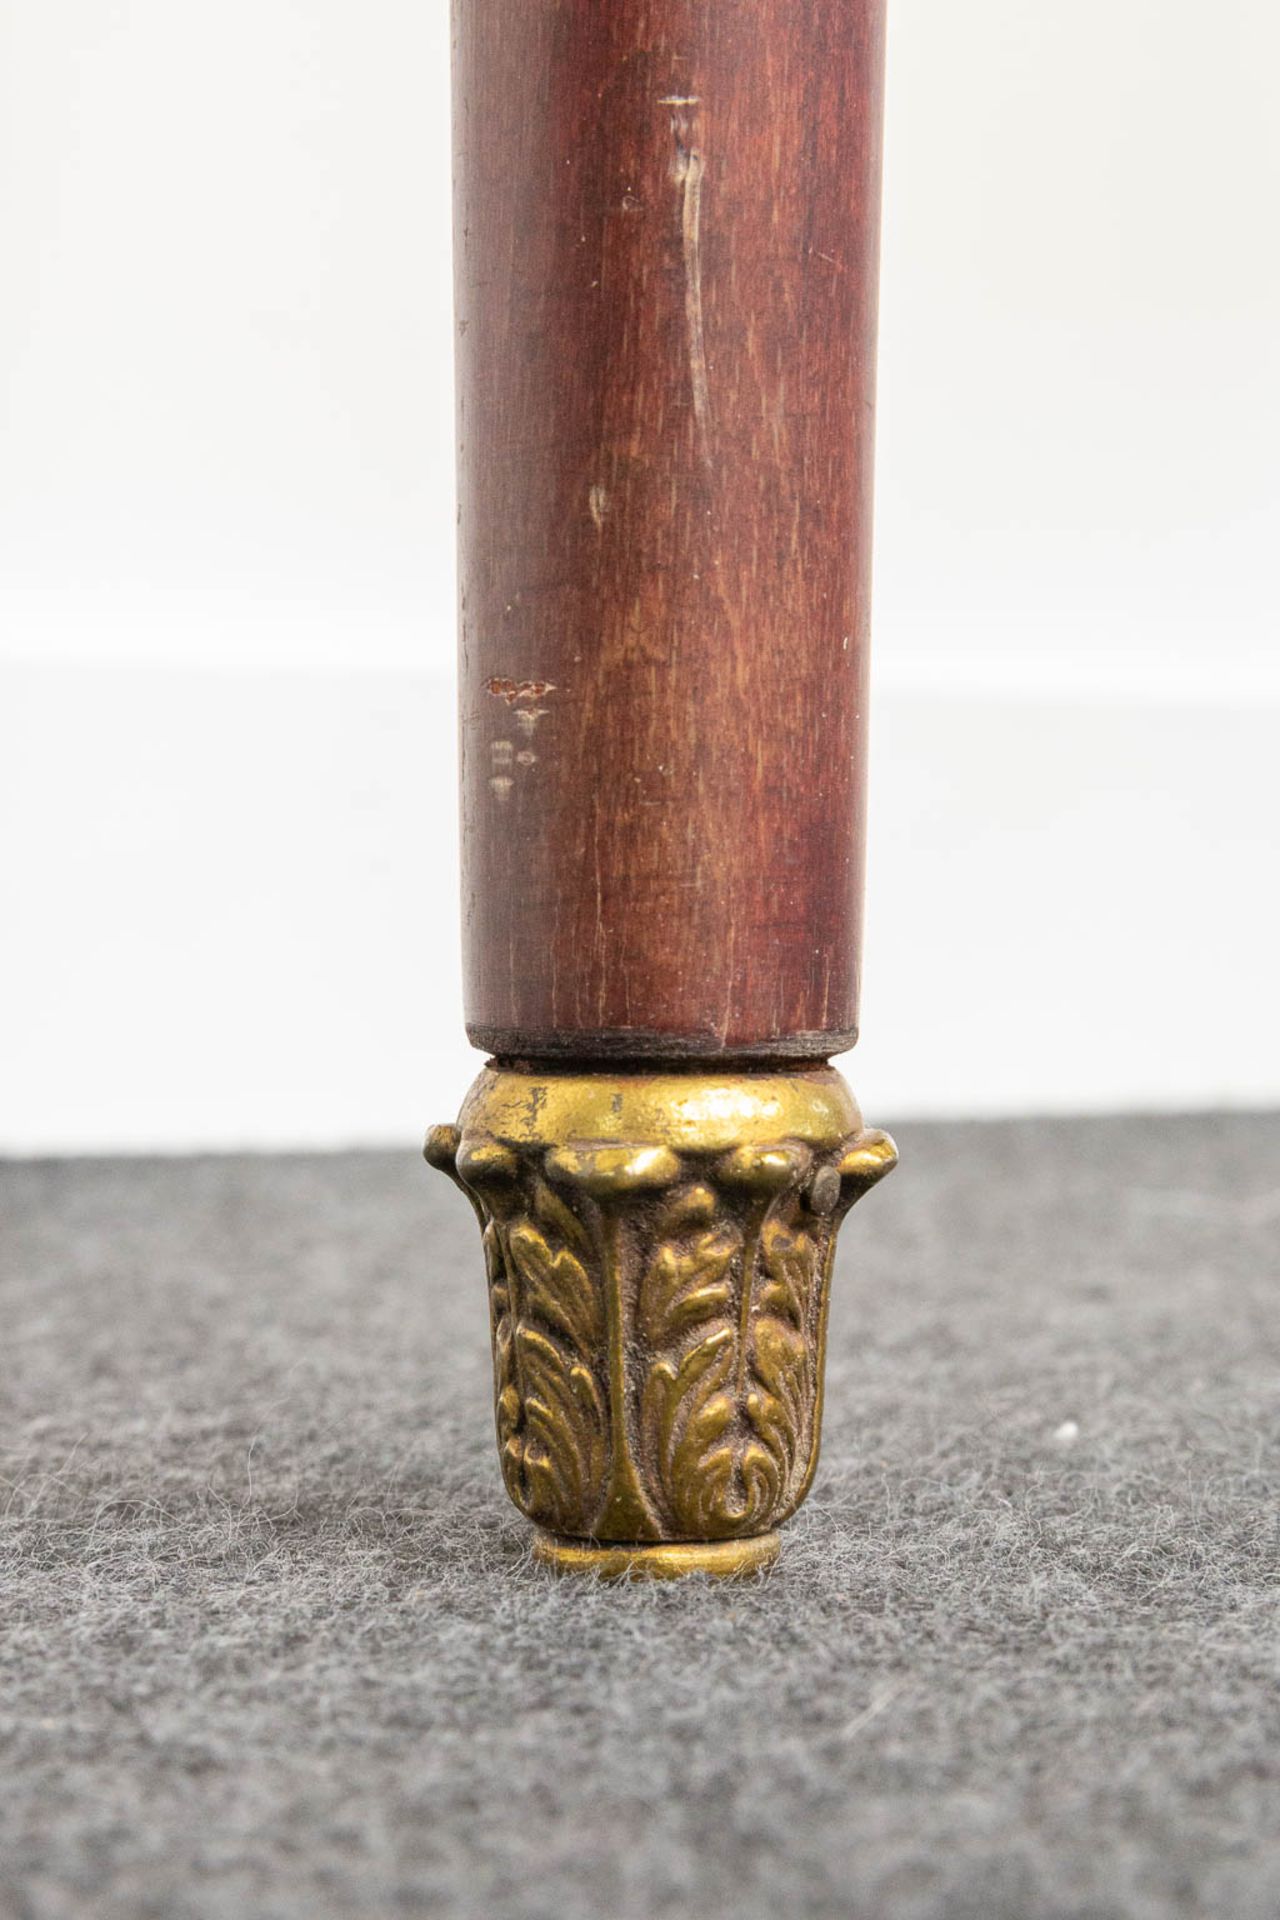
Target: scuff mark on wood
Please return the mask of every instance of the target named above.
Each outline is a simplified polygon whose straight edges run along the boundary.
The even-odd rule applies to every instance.
[[[699,96],[665,96],[659,103],[672,108],[671,124],[675,145],[673,178],[680,191],[680,218],[685,287],[685,320],[693,412],[703,465],[712,467],[710,436],[710,397],[704,337],[701,248],[701,201],[705,164],[702,152],[693,142],[689,111],[700,104]]]
[[[540,700],[548,693],[556,690],[555,683],[544,680],[517,680],[504,676],[491,676],[483,682],[484,690],[491,695],[504,701],[509,707],[522,700]]]

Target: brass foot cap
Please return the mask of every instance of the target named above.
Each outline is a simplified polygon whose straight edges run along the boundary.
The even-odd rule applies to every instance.
[[[758,1574],[771,1566],[779,1556],[780,1540],[776,1530],[745,1538],[710,1542],[604,1543],[567,1539],[540,1531],[535,1534],[532,1549],[534,1560],[557,1571],[593,1575],[608,1580],[631,1579],[672,1580],[699,1573],[721,1578],[735,1578]]]

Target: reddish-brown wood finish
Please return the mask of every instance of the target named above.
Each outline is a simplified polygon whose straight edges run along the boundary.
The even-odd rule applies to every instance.
[[[857,1016],[884,0],[456,0],[455,88],[464,896],[468,1033],[502,1055],[812,1057],[852,1045]]]

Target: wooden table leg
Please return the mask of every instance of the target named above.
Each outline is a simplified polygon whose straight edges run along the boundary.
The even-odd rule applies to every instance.
[[[805,1496],[817,1458],[826,1303],[835,1232],[846,1209],[895,1162],[888,1137],[866,1129],[829,1056],[854,1044],[860,930],[884,0],[760,0],[749,9],[690,0],[458,0],[455,62],[463,883],[468,1035],[491,1055],[453,1127],[433,1131],[427,1155],[463,1186],[483,1225],[492,1303],[500,1454],[510,1496],[541,1527],[537,1552],[562,1567],[661,1574],[751,1570],[776,1552],[774,1529]]]

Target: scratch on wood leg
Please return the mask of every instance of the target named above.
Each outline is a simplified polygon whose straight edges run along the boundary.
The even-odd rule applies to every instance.
[[[705,164],[701,150],[688,144],[689,123],[686,111],[700,104],[696,96],[666,96],[660,103],[674,108],[671,121],[675,144],[674,178],[681,191],[681,236],[685,283],[685,315],[693,412],[703,464],[711,468],[709,384],[704,341],[701,254],[701,198]]]

